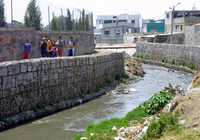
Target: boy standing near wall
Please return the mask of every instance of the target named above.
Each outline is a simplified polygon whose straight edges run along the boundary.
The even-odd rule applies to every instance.
[[[23,58],[24,59],[29,59],[30,57],[31,50],[32,48],[32,44],[28,41],[30,40],[26,40],[26,43],[24,45]]]

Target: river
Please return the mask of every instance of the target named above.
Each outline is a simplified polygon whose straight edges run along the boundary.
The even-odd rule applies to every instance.
[[[161,90],[170,83],[174,85],[181,85],[185,90],[193,79],[193,75],[187,73],[175,71],[170,71],[166,68],[150,65],[142,65],[146,73],[144,77],[136,82],[132,82],[125,86],[122,85],[111,91],[106,95],[102,97],[85,104],[64,111],[51,116],[46,117],[28,124],[0,133],[0,140],[72,140],[75,134],[83,132],[88,125],[92,123],[97,123],[103,120],[108,119],[115,117],[122,117],[126,115],[130,111],[151,97],[155,93]],[[127,93],[129,94],[122,94]]]

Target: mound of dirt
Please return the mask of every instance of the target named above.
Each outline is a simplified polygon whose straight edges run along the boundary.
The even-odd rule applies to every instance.
[[[194,128],[198,130],[200,130],[200,89],[196,89],[194,90],[190,90],[188,95],[186,96],[177,96],[175,100],[175,101],[178,104],[174,111],[180,113],[180,123],[187,128]]]
[[[195,77],[192,83],[192,87],[195,88],[200,87],[200,71]]]
[[[142,67],[142,64],[141,64],[132,58],[127,56],[125,56],[125,69],[127,73],[129,76],[129,77],[140,76],[144,76],[145,73]]]

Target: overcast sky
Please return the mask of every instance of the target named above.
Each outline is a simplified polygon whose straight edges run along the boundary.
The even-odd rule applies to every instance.
[[[49,5],[51,9],[51,12],[55,12],[57,15],[60,14],[60,8],[66,9],[67,8],[80,8],[80,9],[84,8],[88,10],[93,12],[95,17],[98,15],[119,14],[127,13],[129,14],[140,13],[143,19],[144,18],[150,18],[157,19],[164,18],[164,15],[165,11],[169,10],[169,7],[176,3],[181,2],[181,5],[180,5],[176,8],[180,10],[184,9],[191,10],[194,4],[199,10],[200,8],[200,0],[37,0],[38,5],[39,5],[42,12],[42,23],[46,25],[48,20],[47,16],[48,14],[47,10]],[[15,20],[22,21],[23,23],[23,19],[24,15],[27,5],[30,1],[31,0],[13,0],[14,18]],[[12,0],[4,0],[6,13],[6,20],[10,22],[10,1]]]

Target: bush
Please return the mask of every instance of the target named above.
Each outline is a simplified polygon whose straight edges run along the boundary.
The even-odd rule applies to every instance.
[[[172,94],[167,91],[161,91],[160,93],[154,96],[147,102],[145,106],[146,110],[146,111],[149,115],[153,115],[159,111],[169,103],[173,97]]]

